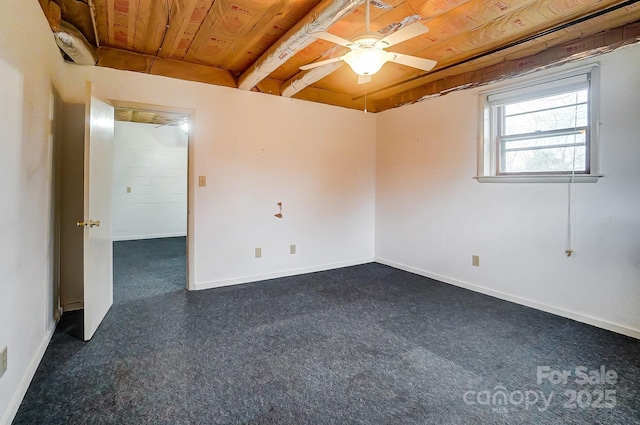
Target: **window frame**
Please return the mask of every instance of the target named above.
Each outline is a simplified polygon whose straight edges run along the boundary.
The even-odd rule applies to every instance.
[[[598,157],[599,111],[600,100],[599,85],[599,65],[595,63],[584,66],[551,74],[541,78],[530,79],[526,82],[517,84],[503,84],[497,89],[479,93],[479,120],[478,171],[476,179],[481,182],[597,182],[602,175],[598,173],[599,169]],[[563,89],[573,85],[589,87],[588,98],[588,129],[585,135],[585,170],[567,171],[504,172],[500,170],[500,159],[501,150],[499,144],[505,136],[500,134],[498,125],[500,121],[498,117],[499,108],[504,109],[505,104],[518,99],[527,100],[555,93],[561,93]]]

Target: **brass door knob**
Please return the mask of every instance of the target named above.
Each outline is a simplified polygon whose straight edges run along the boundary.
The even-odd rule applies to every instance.
[[[98,227],[100,226],[100,222],[99,220],[97,221],[90,220],[88,221],[80,221],[76,222],[76,226],[79,227],[88,227],[86,226],[93,227]]]

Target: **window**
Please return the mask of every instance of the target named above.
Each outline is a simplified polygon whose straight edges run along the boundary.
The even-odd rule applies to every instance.
[[[589,177],[589,181],[597,181],[596,169],[597,103],[597,66],[590,67],[523,85],[513,86],[482,95],[483,113],[483,127],[481,157],[479,161],[479,181],[486,181],[485,177],[506,181],[566,181],[570,179]]]

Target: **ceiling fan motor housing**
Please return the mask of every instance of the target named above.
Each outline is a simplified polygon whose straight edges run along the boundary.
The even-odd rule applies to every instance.
[[[364,32],[359,34],[353,39],[352,44],[359,46],[372,46],[383,38],[379,33],[375,32],[367,31],[369,32]]]

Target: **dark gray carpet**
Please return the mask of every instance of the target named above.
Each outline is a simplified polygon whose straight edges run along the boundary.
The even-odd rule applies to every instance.
[[[118,241],[113,243],[114,257],[114,303],[118,304],[129,301],[152,297],[186,288],[186,237],[173,237],[165,238],[123,241]]]
[[[640,424],[640,341],[376,264],[367,265],[200,292],[180,290],[114,305],[91,342],[83,343],[57,330],[15,420],[15,424],[451,424]],[[580,365],[594,370],[602,365],[617,372],[616,384],[576,384],[573,372]],[[566,384],[536,383],[536,366],[573,371]],[[552,398],[546,410],[542,401],[525,406],[525,395],[533,402],[533,391]],[[580,392],[580,403],[570,403],[571,391]],[[511,398],[501,405],[501,386]]]

